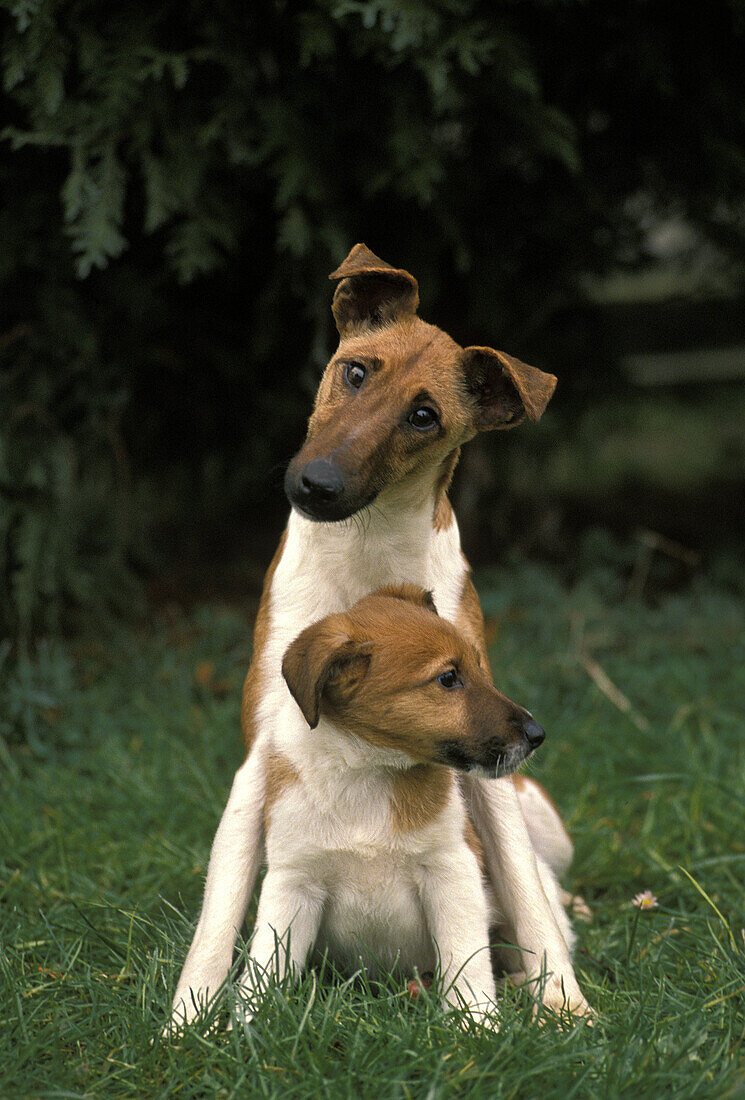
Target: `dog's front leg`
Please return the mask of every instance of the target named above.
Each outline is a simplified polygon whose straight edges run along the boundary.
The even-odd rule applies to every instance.
[[[255,929],[246,966],[238,987],[240,997],[239,1014],[245,1023],[252,1017],[256,999],[270,980],[282,978],[288,972],[297,980],[316,939],[322,919],[325,891],[292,868],[284,867],[270,868],[262,885]]]
[[[192,943],[175,993],[169,1030],[190,1022],[217,992],[229,972],[235,941],[242,924],[263,856],[263,816],[265,780],[263,754],[254,748],[236,774],[230,795],[213,843],[206,879],[203,906]]]
[[[592,1015],[591,1011],[576,981],[569,951],[541,882],[535,855],[512,779],[484,780],[464,775],[462,784],[476,830],[482,840],[487,867],[498,904],[512,929],[522,957],[522,969],[543,1004],[558,1011],[568,1010],[577,1015]]]
[[[432,861],[425,868],[420,888],[421,900],[429,930],[437,950],[447,1001],[455,1006],[466,1005],[476,1018],[493,1022],[496,1014],[494,981],[489,946],[489,913],[481,875],[473,853],[465,846]]]

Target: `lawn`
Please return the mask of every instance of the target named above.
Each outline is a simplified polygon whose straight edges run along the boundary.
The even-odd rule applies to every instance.
[[[595,1027],[566,1028],[553,1017],[534,1025],[526,994],[506,991],[499,1033],[443,1013],[433,998],[412,1000],[396,982],[375,990],[327,974],[309,975],[298,990],[274,989],[250,1031],[193,1029],[177,1042],[158,1041],[198,909],[209,848],[238,761],[240,684],[250,653],[250,616],[218,605],[155,615],[150,626],[91,641],[42,645],[35,668],[23,676],[5,670],[0,719],[8,744],[2,748],[0,1097],[375,1097],[562,1097],[745,1098],[745,875],[745,595],[698,576],[686,590],[648,605],[627,596],[623,568],[610,560],[568,591],[545,569],[522,563],[479,577],[497,683],[532,711],[549,733],[529,771],[549,787],[576,838],[576,857],[566,884],[589,901],[595,919],[578,927],[577,971],[586,994],[599,1013]],[[653,891],[658,906],[640,911],[630,900],[643,889]]]

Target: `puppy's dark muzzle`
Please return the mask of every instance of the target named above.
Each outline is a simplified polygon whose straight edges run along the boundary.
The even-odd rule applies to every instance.
[[[479,773],[493,777],[505,776],[514,772],[545,739],[545,730],[531,717],[527,716],[520,721],[515,738],[490,737],[476,744],[457,740],[441,741],[438,746],[438,753],[443,763],[463,771]]]

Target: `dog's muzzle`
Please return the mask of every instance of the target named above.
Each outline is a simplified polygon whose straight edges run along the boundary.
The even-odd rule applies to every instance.
[[[327,458],[316,458],[307,463],[300,471],[294,471],[292,463],[288,469],[285,479],[285,492],[291,504],[309,519],[321,522],[337,522],[348,518],[365,506],[369,501],[352,501],[349,496],[342,472],[332,460]]]
[[[545,730],[531,717],[526,717],[521,724],[521,736],[519,740],[506,742],[497,737],[488,740],[478,745],[471,744],[457,740],[439,742],[438,751],[443,763],[460,770],[486,778],[498,778],[514,773],[527,758],[545,740]]]

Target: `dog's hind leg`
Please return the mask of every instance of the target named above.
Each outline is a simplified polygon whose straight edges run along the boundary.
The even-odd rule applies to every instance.
[[[573,856],[573,845],[557,808],[546,791],[537,782],[523,775],[518,775],[513,778],[515,787],[531,841],[537,856],[544,860],[559,879],[567,871]]]
[[[568,869],[573,856],[573,845],[557,808],[544,788],[534,780],[522,775],[516,775],[514,781],[519,800],[530,838],[539,861],[543,861],[547,871],[552,872],[556,879],[560,879]],[[575,918],[588,922],[592,920],[592,913],[583,897],[559,888],[558,895],[562,907],[569,909]]]
[[[230,795],[213,843],[206,879],[203,906],[192,943],[175,993],[168,1032],[192,1021],[218,991],[229,972],[234,945],[247,908],[263,856],[263,816],[265,776],[262,752],[253,750],[236,773]]]
[[[552,898],[547,897],[544,881],[523,816],[514,783],[511,779],[483,780],[464,775],[461,784],[475,829],[482,842],[486,867],[498,907],[506,920],[510,941],[518,946],[521,965],[510,969],[522,969],[544,1004],[557,1010],[567,1009],[580,1016],[591,1013],[575,977],[565,932],[568,923],[558,900],[558,886],[552,875],[548,884]]]

